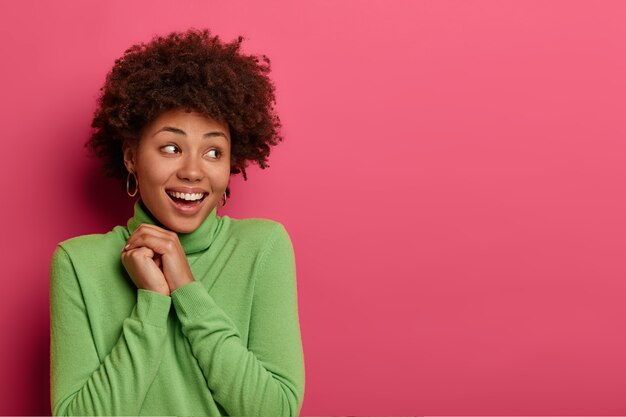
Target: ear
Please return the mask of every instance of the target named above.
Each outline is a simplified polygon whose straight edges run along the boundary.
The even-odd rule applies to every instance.
[[[124,163],[128,172],[132,172],[135,173],[135,167],[136,145],[131,144],[127,141],[125,141],[122,146],[123,153]]]

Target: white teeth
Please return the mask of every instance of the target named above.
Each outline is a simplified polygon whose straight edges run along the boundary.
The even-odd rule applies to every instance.
[[[203,193],[188,193],[172,192],[168,192],[171,196],[189,201],[194,201],[202,199],[204,195]]]

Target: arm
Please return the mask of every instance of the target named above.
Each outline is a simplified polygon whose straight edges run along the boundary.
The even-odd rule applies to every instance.
[[[255,287],[252,305],[248,347],[243,343],[233,322],[215,302],[200,282],[194,282],[183,286],[172,292],[172,299],[182,326],[183,332],[190,342],[193,354],[197,359],[215,399],[231,415],[286,416],[298,416],[302,404],[304,389],[304,365],[298,317],[294,253],[289,236],[282,225],[275,230],[261,258],[255,278]]]
[[[157,372],[162,356],[163,344],[167,331],[166,323],[171,301],[169,297],[151,291],[137,289],[137,302],[128,318],[123,321],[121,336],[112,350],[101,363],[96,350],[80,286],[69,256],[63,248],[57,247],[52,260],[50,281],[51,327],[51,393],[52,411],[54,415],[138,415],[147,391]]]

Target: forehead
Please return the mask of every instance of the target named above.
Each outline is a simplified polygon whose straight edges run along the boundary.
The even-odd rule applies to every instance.
[[[223,132],[228,140],[229,138],[229,130],[228,125],[209,116],[196,111],[189,111],[182,109],[175,109],[164,112],[145,127],[144,132],[150,135],[152,135],[165,127],[177,128],[186,134],[204,134],[208,132]]]

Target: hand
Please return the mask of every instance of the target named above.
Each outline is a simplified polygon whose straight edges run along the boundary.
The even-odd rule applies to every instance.
[[[170,295],[170,290],[161,268],[160,258],[155,258],[155,252],[146,247],[139,247],[134,249],[124,249],[121,255],[122,263],[133,281],[137,288],[153,291],[168,296]]]
[[[157,267],[159,267],[171,293],[178,288],[186,284],[194,281],[193,276],[184,251],[176,233],[162,228],[155,225],[145,224],[141,224],[129,238],[124,250],[129,252],[141,248],[149,249],[153,254],[153,261]]]

